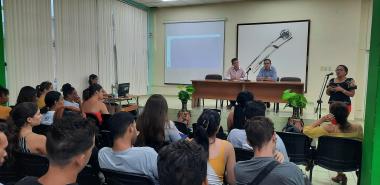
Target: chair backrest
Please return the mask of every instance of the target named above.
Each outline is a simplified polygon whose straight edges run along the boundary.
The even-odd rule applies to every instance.
[[[284,82],[301,82],[301,79],[297,77],[283,77],[279,79],[281,80],[279,81]]]
[[[49,162],[47,158],[40,156],[32,154],[15,151],[14,154],[17,168],[20,176],[32,176],[39,177],[43,175],[47,172],[49,166]]]
[[[116,171],[107,169],[101,169],[105,177],[107,185],[150,185],[154,185],[154,184],[151,178],[145,175],[141,174],[132,173]]]
[[[287,152],[290,161],[297,164],[308,164],[308,163],[312,158],[311,139],[305,135],[300,133],[282,132],[276,132],[283,141],[285,145]]]
[[[99,169],[94,168],[89,165],[86,165],[86,167],[82,169],[82,170],[78,175],[77,179],[77,183],[81,185],[100,185],[102,184],[100,179],[98,175]]]
[[[240,148],[234,148],[235,152],[236,162],[241,161],[249,160],[253,158],[254,156],[254,151],[252,150],[248,150]]]
[[[188,136],[189,136],[190,132],[185,123],[180,122],[176,121],[172,121],[174,122],[177,129],[184,134]]]
[[[95,139],[96,139],[96,145],[98,148],[107,147],[112,147],[113,143],[113,139],[112,139],[110,131],[106,130],[100,130],[98,135],[97,135]]]
[[[330,170],[341,172],[355,171],[359,169],[361,164],[362,146],[362,142],[356,140],[345,138],[333,137],[323,136],[318,139],[318,144],[315,157],[315,164]]]
[[[222,75],[216,74],[207,74],[205,78],[205,80],[222,80],[223,76],[222,78]]]
[[[33,132],[37,134],[45,135],[45,137],[48,131],[49,131],[51,127],[50,125],[45,125],[41,124],[33,127]]]

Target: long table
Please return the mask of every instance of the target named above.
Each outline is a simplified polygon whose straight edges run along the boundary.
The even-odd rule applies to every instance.
[[[239,92],[246,90],[252,92],[254,95],[255,99],[264,101],[265,102],[271,102],[282,103],[286,102],[281,99],[283,91],[287,89],[290,89],[295,92],[300,93],[304,93],[304,83],[298,82],[273,82],[263,81],[258,82],[244,81],[210,80],[192,80],[192,84],[195,89],[195,91],[192,96],[192,107],[199,106],[199,98],[210,99],[235,100]]]

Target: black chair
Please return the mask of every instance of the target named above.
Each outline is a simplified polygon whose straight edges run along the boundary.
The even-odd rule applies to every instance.
[[[46,136],[47,132],[49,131],[51,127],[50,125],[45,125],[41,124],[36,126],[35,126],[32,128],[34,133],[44,135]]]
[[[223,79],[222,75],[216,74],[207,74],[205,78],[205,80],[221,80]],[[218,100],[216,100],[216,109],[218,106]],[[204,108],[204,99],[202,99],[202,104]],[[219,100],[222,102],[220,103],[222,107],[223,105],[223,100]]]
[[[96,144],[97,148],[110,147],[112,147],[113,143],[113,139],[112,139],[110,131],[106,130],[100,130],[98,135],[97,135],[95,139],[96,139]]]
[[[252,159],[254,156],[254,151],[252,150],[248,150],[240,148],[234,148],[235,152],[236,162],[240,161],[244,161]]]
[[[150,185],[154,185],[153,180],[149,177],[145,175],[141,174],[132,173],[116,171],[107,169],[101,169],[102,173],[104,174],[107,185]]]
[[[98,175],[98,173],[99,171],[95,168],[89,165],[85,165],[87,166],[78,174],[77,183],[81,185],[101,185],[101,181]]]
[[[278,80],[276,81],[285,82],[301,82],[301,79],[297,77],[283,77]],[[279,103],[275,103],[274,110],[276,113],[279,111]]]
[[[358,185],[360,182],[361,158],[362,156],[362,142],[356,140],[345,138],[335,137],[323,136],[318,139],[318,145],[316,151],[314,162],[316,166],[317,165],[329,170],[339,172],[348,172],[353,171],[357,172],[358,176]]]
[[[284,143],[286,148],[289,159],[292,162],[299,165],[300,164],[308,166],[310,169],[309,176],[311,182],[312,177],[313,161],[313,149],[311,146],[311,139],[305,135],[304,134],[287,132],[277,132],[277,133]]]
[[[174,122],[177,129],[182,133],[188,136],[190,135],[190,131],[189,128],[187,128],[186,124],[181,122],[176,121],[172,121]]]
[[[17,173],[17,169],[18,167],[13,164],[15,163],[8,163],[6,160],[5,163],[1,166],[0,167],[0,184],[2,183],[6,185],[10,184],[14,184],[19,181],[22,177],[23,176],[19,176],[21,175]]]
[[[47,171],[49,167],[49,162],[47,158],[37,155],[15,151],[14,154],[16,164],[17,168],[17,173],[21,176],[32,176],[39,177],[45,174]]]

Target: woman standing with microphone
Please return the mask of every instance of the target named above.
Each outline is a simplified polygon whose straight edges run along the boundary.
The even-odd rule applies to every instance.
[[[326,92],[330,97],[328,102],[330,105],[335,102],[342,102],[346,104],[349,112],[351,112],[351,99],[349,99],[355,95],[355,89],[357,89],[357,87],[353,78],[347,78],[348,70],[347,66],[343,65],[338,65],[335,71],[336,73],[336,78],[331,79],[328,84],[327,87]]]

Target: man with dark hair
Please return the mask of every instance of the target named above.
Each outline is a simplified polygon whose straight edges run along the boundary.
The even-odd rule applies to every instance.
[[[26,177],[19,181],[16,185],[39,185],[43,184],[46,185],[55,184],[60,185],[73,184],[77,184],[76,182],[77,176],[81,170],[85,167],[89,160],[94,146],[96,128],[86,120],[79,116],[75,116],[65,117],[59,120],[52,125],[51,129],[47,134],[46,148],[47,152],[47,157],[49,160],[49,168],[46,174],[39,178],[35,177]]]
[[[237,58],[233,58],[231,61],[232,66],[229,68],[225,75],[226,78],[232,80],[242,80],[245,76],[245,72],[244,70],[240,68],[239,60]],[[230,109],[233,105],[234,107],[236,103],[236,101],[230,100],[230,105],[226,108]]]
[[[9,116],[11,109],[10,107],[4,106],[9,100],[9,90],[1,86],[0,87],[0,119],[3,120],[7,120]]]
[[[254,148],[254,158],[246,161],[242,161],[238,162],[235,168],[235,173],[237,185],[250,184],[250,183],[264,185],[304,185],[305,183],[302,172],[295,164],[288,162],[278,163],[274,158],[275,149],[277,137],[275,135],[273,123],[270,119],[260,116],[247,120],[245,129],[247,136],[248,143]],[[258,175],[263,172],[264,168],[268,173],[262,175],[262,182],[258,182]]]
[[[202,147],[194,142],[182,140],[166,146],[160,150],[158,157],[158,168],[160,185],[207,185],[207,161],[208,159],[207,152],[204,151]]]
[[[136,124],[133,115],[129,113],[125,112],[120,112],[115,114],[114,114],[109,123],[109,127],[113,140],[113,144],[112,148],[106,147],[102,148],[99,152],[98,156],[99,164],[101,168],[114,170],[119,171],[142,174],[149,176],[153,180],[155,184],[158,184],[157,159],[157,152],[153,148],[147,147],[133,147],[137,137],[137,133]]]
[[[277,81],[277,73],[276,69],[272,66],[271,65],[271,60],[269,59],[264,59],[264,67],[261,68],[258,75],[256,80],[259,81]]]

